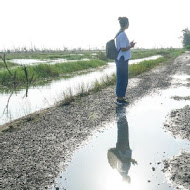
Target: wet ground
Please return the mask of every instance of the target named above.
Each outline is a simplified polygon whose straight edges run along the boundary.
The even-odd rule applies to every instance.
[[[189,141],[176,140],[163,130],[161,127],[164,120],[164,116],[169,110],[163,110],[163,107],[167,103],[163,101],[163,106],[160,105],[159,98],[157,99],[158,103],[156,106],[153,99],[148,98],[135,104],[135,108],[131,108],[127,113],[125,108],[116,107],[116,113],[118,120],[107,125],[112,129],[107,129],[104,133],[91,140],[89,144],[75,153],[71,162],[65,171],[60,173],[56,181],[55,187],[62,189],[93,189],[91,190],[100,189],[128,189],[132,190],[139,189],[162,189],[166,190],[173,189],[166,179],[162,171],[163,165],[163,160],[177,154],[182,150],[188,150],[190,147]],[[132,158],[136,161],[137,165],[133,165]],[[152,104],[147,105],[147,101]],[[127,152],[132,151],[132,155]],[[153,118],[150,122],[150,117]],[[125,154],[129,154],[129,155],[124,156]]]
[[[164,172],[170,184],[171,182],[176,188],[177,189],[184,189],[189,190],[190,188],[190,152],[182,151],[177,155],[169,159],[165,160],[164,161],[164,167],[162,171]]]
[[[1,159],[2,171],[2,189],[67,189],[122,189],[127,188],[132,190],[141,189],[161,189],[165,190],[170,189],[177,189],[175,181],[170,179],[166,173],[173,171],[164,164],[175,156],[179,155],[182,149],[188,152],[189,148],[189,140],[180,138],[180,136],[173,136],[171,132],[163,126],[168,119],[168,115],[174,110],[179,110],[190,104],[188,99],[176,100],[172,97],[186,97],[189,93],[189,78],[180,76],[189,76],[187,68],[190,63],[190,54],[186,53],[178,58],[173,62],[160,66],[153,70],[143,74],[136,78],[130,79],[128,91],[129,106],[125,108],[118,108],[115,104],[115,86],[109,87],[99,92],[80,99],[75,101],[70,105],[53,107],[37,113],[4,127],[9,127],[7,131],[0,136],[2,161]],[[187,153],[185,162],[189,163],[189,154]],[[187,186],[179,187],[183,189],[189,188],[188,181]],[[186,167],[185,163],[180,166]]]
[[[164,128],[164,123],[169,112],[173,115],[173,111],[186,105],[190,105],[190,100],[177,101],[172,98],[173,94],[183,97],[185,93],[190,94],[190,89],[180,87],[176,88],[173,84],[168,90],[159,90],[156,92],[144,97],[131,106],[123,107],[119,106],[115,108],[115,120],[105,124],[107,128],[102,134],[98,134],[85,146],[74,154],[71,162],[64,172],[60,172],[52,189],[68,190],[81,189],[85,190],[92,189],[90,190],[102,189],[106,190],[119,189],[127,189],[132,190],[143,189],[150,190],[155,189],[172,190],[177,189],[170,182],[170,178],[173,179],[172,177],[168,178],[162,168],[166,168],[167,159],[179,154],[182,150],[186,151],[190,150],[189,134],[189,130],[185,129],[181,132],[179,127],[186,125],[187,129],[190,126],[188,122],[190,114],[185,118],[180,119],[181,122],[175,130],[182,134],[188,136],[187,140],[172,137]],[[188,166],[180,175],[182,179],[186,181],[186,187],[190,182],[189,177]],[[179,110],[181,116],[188,115],[180,110]],[[186,110],[190,106],[185,106]]]
[[[190,106],[189,106],[190,104],[189,104],[179,109],[172,110],[168,117],[168,121],[164,125],[167,130],[171,131],[173,136],[176,137],[178,137],[184,139],[190,140]],[[187,103],[189,102],[188,100]]]

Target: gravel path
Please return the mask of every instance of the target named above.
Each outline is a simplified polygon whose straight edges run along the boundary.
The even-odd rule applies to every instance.
[[[175,185],[176,189],[183,189],[190,190],[190,151],[186,152],[182,151],[179,155],[175,156],[172,158],[164,161],[164,167],[163,172],[165,172],[168,177],[168,180],[173,184],[171,185]],[[190,140],[190,105],[187,105],[180,109],[172,110],[170,114],[168,115],[166,123],[164,125],[165,128],[170,131],[173,136],[177,138],[177,137],[183,139]],[[184,56],[183,60],[185,60],[182,66],[178,72],[180,75],[180,73],[189,77],[185,80],[189,82],[187,83],[179,84],[177,85],[183,86],[190,87],[190,65],[188,61],[188,56]],[[179,97],[177,96],[171,97],[177,101],[186,100],[190,100],[190,96],[187,95],[190,95],[186,93],[184,97]]]
[[[1,170],[0,171],[1,180],[0,185],[0,189],[13,190],[27,190],[48,189],[54,181],[60,170],[64,169],[71,156],[73,151],[80,147],[82,142],[86,141],[94,132],[104,128],[104,123],[115,117],[115,86],[111,86],[87,97],[83,97],[74,101],[69,105],[58,105],[30,115],[26,117],[0,127],[5,132],[1,132],[0,139]],[[131,104],[136,100],[141,98],[148,93],[151,93],[158,89],[163,89],[168,88],[171,84],[171,75],[175,74],[179,70],[183,71],[185,66],[190,62],[190,53],[186,53],[168,64],[162,65],[151,71],[129,80],[128,97]]]
[[[190,152],[181,152],[180,155],[174,157],[168,160],[165,160],[164,163],[164,167],[163,171],[166,172],[167,175],[170,182],[171,180],[173,186],[174,184],[176,188],[177,189],[185,189],[189,190],[190,188]]]
[[[188,105],[183,108],[175,110],[173,110],[169,116],[168,121],[165,125],[164,125],[167,130],[171,131],[173,136],[175,137],[179,137],[183,139],[187,139],[190,140],[190,106]]]

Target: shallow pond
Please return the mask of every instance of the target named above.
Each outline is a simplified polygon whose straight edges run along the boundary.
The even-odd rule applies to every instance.
[[[173,86],[171,89],[160,91],[154,94],[146,96],[141,100],[135,102],[135,104],[127,107],[116,107],[115,119],[106,124],[106,130],[102,133],[97,133],[90,139],[88,144],[75,152],[71,161],[65,171],[62,171],[55,180],[56,182],[51,189],[68,190],[116,190],[114,189],[122,190],[126,189],[131,190],[173,190],[175,189],[162,171],[163,167],[163,160],[171,157],[180,153],[181,150],[190,150],[190,142],[179,138],[175,139],[172,135],[163,128],[166,117],[173,109],[183,108],[186,104],[190,105],[190,101],[176,101],[171,97],[176,96],[185,97],[183,96],[190,94],[190,90],[185,87],[177,87]]]
[[[64,99],[63,93],[67,94],[71,91],[73,95],[74,95],[80,92],[82,88],[86,89],[90,89],[96,80],[100,81],[108,75],[109,76],[115,73],[115,63],[108,63],[105,69],[97,69],[96,71],[80,75],[70,78],[65,78],[58,80],[53,81],[50,83],[42,86],[32,87],[29,88],[27,94],[25,89],[18,92],[6,93],[0,93],[0,125],[29,114],[44,108],[50,107],[60,100]],[[129,64],[136,64],[144,60],[156,59],[161,56],[154,56],[146,58],[135,60],[131,60]]]

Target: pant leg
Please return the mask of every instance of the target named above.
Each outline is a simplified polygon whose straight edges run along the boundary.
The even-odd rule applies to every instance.
[[[118,60],[116,60],[116,79],[117,77],[116,84],[116,95],[119,97],[125,97],[126,95],[126,91],[128,83],[128,60],[125,61],[123,55],[118,62]]]

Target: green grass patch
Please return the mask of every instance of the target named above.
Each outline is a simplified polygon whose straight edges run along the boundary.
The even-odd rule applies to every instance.
[[[133,77],[138,75],[146,71],[149,71],[150,70],[160,63],[165,62],[163,61],[167,61],[167,58],[166,57],[163,57],[159,58],[155,60],[151,60],[143,61],[138,64],[133,64],[129,66],[129,77]]]
[[[81,61],[73,62],[61,63],[52,65],[46,64],[40,64],[33,66],[27,66],[28,78],[30,79],[33,75],[33,80],[37,82],[38,81],[40,81],[44,79],[50,79],[59,77],[65,74],[71,74],[77,71],[88,70],[86,69],[95,68],[101,66],[106,65],[106,63],[105,61],[97,60],[92,60],[88,61]],[[24,72],[22,68],[20,67],[16,67],[18,68],[14,68],[10,69],[11,73],[15,73],[16,71],[16,82],[21,85],[25,83],[26,81],[26,77]],[[13,82],[11,77],[7,70],[2,70],[4,71],[0,71],[0,81],[1,85],[7,86],[11,87]]]
[[[145,50],[147,49],[132,49],[131,51],[132,57],[132,59],[139,59],[152,56],[159,55],[159,50],[155,49],[147,50],[149,49]]]
[[[78,60],[86,58],[90,59],[92,58],[91,54],[94,53],[83,51],[79,52],[67,51],[69,52],[61,51],[57,51],[53,52],[30,52],[10,53],[6,53],[6,58],[7,60],[16,59],[38,59],[42,60],[47,59],[57,59],[59,58],[71,60]]]
[[[7,65],[9,68],[12,67],[18,66],[18,64],[12,63],[8,61],[7,64]],[[0,70],[2,70],[6,68],[2,60],[0,60]]]
[[[170,48],[166,49],[131,49],[131,60],[138,59],[140,59],[153,56],[159,55],[164,56],[174,53],[183,51],[186,49],[179,49]],[[107,61],[114,62],[114,60],[108,60],[106,56],[106,53],[102,51],[98,51],[96,56],[94,56],[98,59]]]
[[[179,49],[169,48],[167,49],[132,49],[132,59],[139,59],[143,58],[157,55],[161,55],[163,56],[175,54],[179,52],[184,52],[184,49]]]

